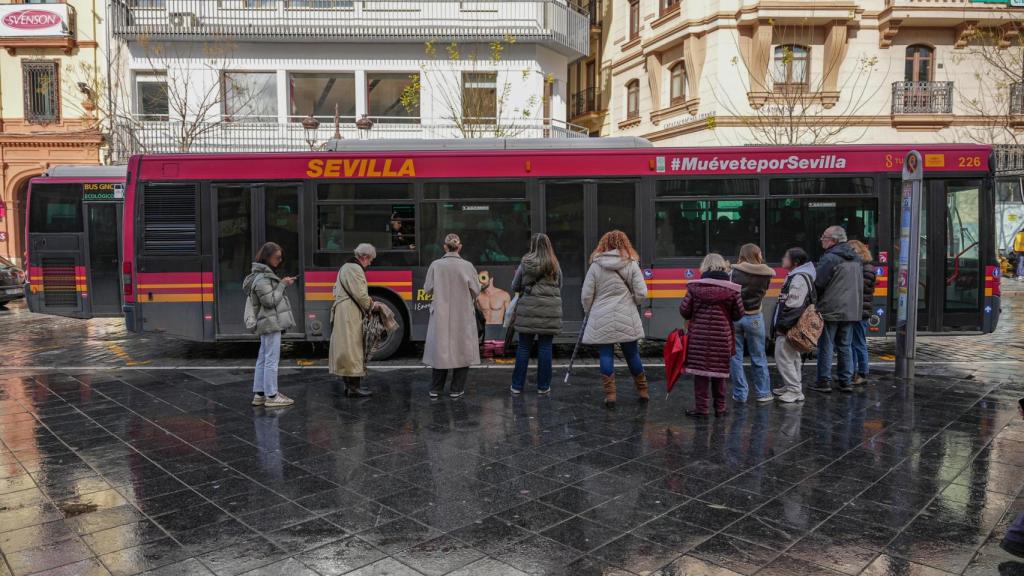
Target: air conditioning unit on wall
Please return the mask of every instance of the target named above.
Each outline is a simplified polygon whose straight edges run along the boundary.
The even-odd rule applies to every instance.
[[[181,29],[182,28],[186,29],[191,28],[198,27],[199,23],[199,19],[195,14],[186,12],[169,13],[169,22],[172,27]]]

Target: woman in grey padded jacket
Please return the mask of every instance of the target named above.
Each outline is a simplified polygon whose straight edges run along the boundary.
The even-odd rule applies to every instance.
[[[645,336],[637,307],[647,298],[647,287],[638,263],[638,256],[626,234],[614,229],[603,236],[591,256],[591,264],[582,286],[582,304],[588,316],[581,343],[598,346],[602,381],[606,407],[611,408],[615,406],[617,398],[614,371],[614,345],[619,344],[634,380],[639,402],[646,402],[649,398],[647,379],[639,352],[639,340]]]

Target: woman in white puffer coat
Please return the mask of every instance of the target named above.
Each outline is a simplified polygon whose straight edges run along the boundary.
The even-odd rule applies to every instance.
[[[613,230],[603,236],[591,256],[591,264],[583,284],[582,293],[582,304],[588,316],[582,339],[583,344],[596,345],[599,350],[601,375],[606,407],[611,408],[615,406],[617,398],[614,371],[614,345],[619,343],[633,379],[640,403],[649,400],[647,379],[639,352],[639,340],[645,337],[637,307],[647,298],[647,287],[638,263],[639,258],[628,237],[621,231]]]

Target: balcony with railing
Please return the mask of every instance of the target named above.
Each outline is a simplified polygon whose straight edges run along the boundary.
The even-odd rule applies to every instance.
[[[930,82],[926,81],[899,81],[892,84],[892,114],[952,114],[953,104],[953,81]]]
[[[111,27],[114,35],[123,39],[147,39],[171,41],[188,41],[232,38],[250,41],[333,42],[421,42],[433,40],[472,42],[489,42],[513,38],[518,42],[540,43],[573,58],[589,54],[590,15],[572,0],[517,0],[487,1],[424,0],[416,1],[377,0],[111,0]]]
[[[347,139],[445,139],[477,137],[536,138],[586,138],[589,132],[582,127],[559,120],[536,118],[459,125],[454,122],[404,117],[385,117],[371,118],[373,127],[360,129],[350,120],[335,125],[331,119],[305,125],[297,118],[292,122],[281,123],[275,118],[248,118],[236,121],[184,122],[177,120],[157,120],[135,117],[116,120],[112,137],[112,152],[115,162],[125,162],[132,154],[155,153],[278,152],[319,150],[330,140],[338,138]]]
[[[588,14],[590,26],[594,29],[599,29],[602,23],[602,10],[603,8],[601,0],[582,0],[581,9]]]
[[[571,100],[570,118],[575,119],[590,114],[603,112],[596,87],[589,87],[575,93]]]
[[[953,103],[954,83],[950,81],[931,82],[927,81],[899,81],[893,83],[891,109],[893,126],[914,129],[937,129],[950,125],[953,118]]]

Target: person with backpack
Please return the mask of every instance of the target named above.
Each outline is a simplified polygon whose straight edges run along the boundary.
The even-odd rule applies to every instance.
[[[553,338],[562,331],[561,270],[550,240],[546,234],[534,234],[531,240],[530,252],[523,257],[513,279],[511,290],[518,295],[513,314],[513,326],[518,335],[515,365],[512,378],[511,393],[515,395],[521,394],[524,388],[533,342],[537,341],[538,351],[537,390],[540,395],[549,394],[551,385]]]
[[[773,393],[784,403],[802,402],[805,398],[802,389],[802,353],[787,339],[787,333],[797,324],[807,308],[816,300],[814,284],[817,269],[810,261],[808,254],[801,248],[790,248],[785,254],[782,261],[783,267],[788,273],[777,302],[770,332],[775,338],[774,356],[777,368],[783,381],[783,386],[773,389]]]
[[[648,383],[639,352],[639,340],[645,337],[638,308],[647,297],[646,283],[638,263],[639,257],[626,234],[618,230],[612,230],[603,235],[591,256],[591,263],[582,286],[581,301],[587,317],[582,336],[581,343],[598,347],[605,407],[610,409],[615,407],[617,400],[614,366],[614,345],[619,345],[625,358],[641,403],[649,401]]]
[[[833,352],[838,351],[838,389],[842,392],[853,392],[853,352],[851,344],[853,325],[861,320],[863,301],[863,288],[862,265],[860,258],[847,241],[846,231],[840,226],[830,226],[820,237],[821,245],[826,252],[817,265],[815,283],[818,300],[816,306],[824,322],[824,328],[817,347],[817,380],[810,390],[829,394],[832,390],[832,370]]]
[[[870,249],[862,241],[852,240],[848,243],[858,255],[862,262],[863,294],[863,303],[861,320],[853,324],[852,339],[852,344],[854,364],[854,378],[852,382],[854,386],[862,386],[866,384],[869,372],[869,355],[866,338],[868,330],[868,319],[873,315],[875,286],[877,279],[876,269]]]
[[[775,399],[771,392],[769,370],[765,349],[766,337],[765,322],[762,313],[762,301],[775,274],[773,269],[765,265],[761,249],[756,244],[745,244],[740,249],[737,263],[731,266],[730,280],[740,286],[744,310],[744,316],[734,324],[735,342],[735,352],[731,360],[730,372],[732,383],[732,397],[735,403],[747,403],[749,389],[744,370],[743,361],[745,353],[751,357],[752,379],[757,402],[762,403],[771,402]]]
[[[363,318],[382,305],[373,301],[369,294],[365,271],[376,257],[376,251],[373,245],[362,243],[355,248],[352,258],[340,268],[333,290],[334,301],[331,310],[332,327],[329,352],[329,370],[331,374],[341,376],[345,386],[345,395],[351,397],[369,397],[373,393],[362,384],[362,377],[366,374],[363,326]]]
[[[476,300],[482,288],[474,265],[460,256],[462,245],[459,235],[452,233],[445,236],[443,245],[444,255],[429,265],[422,289],[431,297],[430,314],[424,348],[423,363],[432,368],[432,379],[429,398],[438,398],[443,392],[448,373],[453,372],[449,396],[456,400],[464,395],[470,366],[480,363]]]
[[[283,249],[277,244],[269,241],[259,249],[249,275],[244,280],[242,286],[247,296],[247,316],[255,319],[254,332],[260,336],[260,347],[255,368],[252,405],[274,408],[292,405],[294,401],[278,391],[278,367],[282,334],[295,325],[288,298],[285,294],[286,288],[294,284],[297,277],[279,278],[275,272],[283,260]],[[247,326],[250,322],[247,317]]]
[[[685,373],[694,375],[694,387],[695,403],[694,409],[685,411],[686,416],[705,417],[709,416],[709,387],[713,397],[716,416],[722,417],[728,413],[726,403],[726,381],[730,375],[730,366],[736,345],[734,326],[744,315],[744,305],[741,293],[741,286],[729,280],[729,266],[723,257],[715,252],[704,257],[701,268],[701,279],[687,283],[687,292],[679,308],[681,316],[687,321],[688,341],[686,357],[684,363]]]

